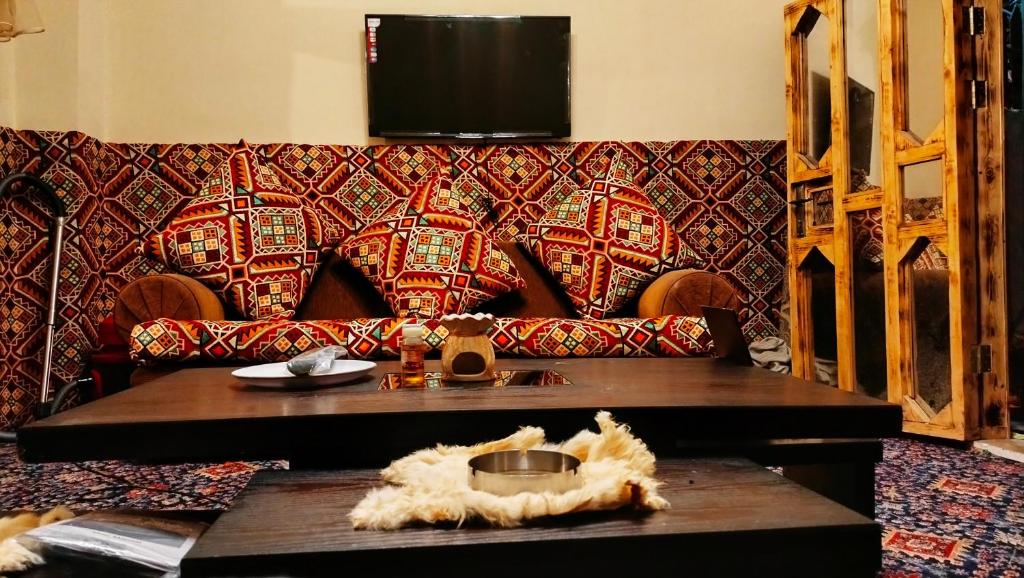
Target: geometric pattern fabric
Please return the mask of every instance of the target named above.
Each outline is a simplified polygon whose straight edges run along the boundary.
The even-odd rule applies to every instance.
[[[625,153],[615,152],[604,172],[587,186],[580,189],[552,208],[536,223],[528,225],[524,240],[534,256],[560,284],[579,313],[588,318],[603,319],[621,309],[637,296],[652,281],[665,271],[702,266],[701,261],[680,239],[642,191],[634,187],[631,167],[624,161]]]
[[[0,128],[0,179],[16,172],[28,172],[49,179],[68,212],[64,230],[63,278],[58,299],[52,375],[54,389],[78,377],[98,338],[98,322],[107,311],[104,290],[105,247],[97,241],[96,232],[102,229],[103,211],[99,173],[91,161],[102,145],[94,139],[78,132],[22,131]],[[17,186],[0,197],[0,429],[13,429],[28,420],[38,402],[42,365],[42,355],[51,263],[50,232],[54,217],[36,192]]]
[[[437,318],[421,320],[407,317],[326,321],[260,320],[252,321],[216,321],[159,319],[138,324],[132,331],[129,346],[133,359],[140,362],[271,362],[284,361],[309,348],[336,345],[346,346],[352,359],[393,359],[399,357],[402,326],[412,323],[422,323],[426,329],[425,339],[429,352],[439,353],[448,333]],[[498,355],[505,356],[544,358],[613,357],[683,357],[704,356],[710,352],[711,340],[702,317],[665,316],[652,319],[613,319],[603,320],[498,318],[488,335]]]
[[[853,250],[857,266],[869,271],[881,272],[884,267],[884,251],[882,214],[880,209],[872,209],[851,214],[851,227],[853,235]],[[914,270],[949,270],[948,258],[934,243],[928,242],[918,256],[914,259],[913,266]],[[906,221],[914,220],[910,213],[904,216]],[[933,199],[923,199],[923,201],[933,201]]]
[[[149,238],[146,244],[147,253],[176,271],[200,281],[215,291],[245,319],[261,319],[277,315],[291,316],[303,297],[317,268],[320,256],[329,245],[318,216],[306,206],[304,200],[282,185],[275,172],[255,155],[249,146],[242,142],[221,165],[209,175],[194,197],[163,230]]]
[[[511,241],[571,193],[590,184],[607,166],[606,153],[617,150],[633,171],[635,184],[705,263],[702,269],[720,275],[739,296],[743,327],[750,338],[775,334],[784,286],[780,275],[750,272],[777,272],[786,263],[785,145],[783,141],[696,140],[659,142],[617,141],[498,145],[309,145],[295,142],[253,145],[253,152],[318,215],[328,235],[343,240],[366,227],[436,174],[450,176],[462,200],[485,230],[500,241]],[[75,249],[77,284],[63,283],[58,312],[62,357],[53,376],[58,384],[80,376],[98,342],[97,324],[112,312],[117,292],[140,276],[169,271],[166,265],[138,252],[140,243],[161,231],[231,153],[233,146],[219,143],[104,143],[78,132],[16,130],[0,127],[0,178],[15,172],[60,175],[60,193],[72,208],[65,230],[66,245]],[[35,197],[16,193],[0,200],[0,311],[13,311],[11,325],[0,330],[0,429],[11,429],[27,421],[38,397],[49,269],[48,231],[51,218]],[[716,235],[713,243],[700,235]]]
[[[497,296],[525,287],[525,283],[508,255],[499,249],[469,211],[464,209],[449,177],[434,176],[423,184],[412,196],[344,242],[337,252],[365,275],[399,317],[436,318],[449,313],[464,313]]]
[[[217,361],[284,361],[312,348],[347,344],[347,331],[344,323],[332,321],[301,321],[295,322],[284,320],[230,321],[178,321],[167,319],[160,319],[135,326],[131,336],[130,344],[132,356],[139,360],[163,360],[190,361],[194,360]]]

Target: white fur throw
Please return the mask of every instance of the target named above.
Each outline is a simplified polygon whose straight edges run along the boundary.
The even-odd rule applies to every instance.
[[[496,526],[515,526],[528,519],[584,511],[617,509],[627,505],[640,509],[659,510],[669,508],[669,503],[658,495],[659,482],[654,479],[655,458],[644,443],[630,434],[628,426],[617,424],[608,412],[599,412],[596,417],[601,433],[584,430],[562,444],[547,444],[543,430],[535,427],[524,427],[507,438],[469,447],[440,445],[434,449],[421,450],[394,462],[380,474],[390,485],[372,490],[348,515],[356,529],[392,530],[414,523],[462,522],[472,519],[479,519]],[[584,482],[581,488],[562,493],[522,493],[512,496],[500,496],[470,489],[468,459],[481,454],[512,449],[540,449],[560,451],[581,459],[580,473]]]
[[[74,517],[73,513],[63,506],[59,506],[44,514],[24,513],[19,515],[0,518],[0,578],[11,572],[19,572],[43,563],[42,557],[25,547],[14,538],[20,534],[34,528]]]
[[[2,576],[9,572],[20,572],[43,563],[42,557],[28,549],[11,537],[0,542],[0,576]]]

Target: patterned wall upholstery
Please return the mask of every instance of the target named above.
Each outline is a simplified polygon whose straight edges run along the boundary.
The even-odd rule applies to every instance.
[[[773,334],[777,323],[785,268],[785,143],[780,141],[706,141],[596,142],[531,145],[414,145],[360,146],[289,144],[260,145],[258,149],[285,180],[303,193],[328,225],[343,235],[359,230],[436,172],[449,170],[457,188],[476,201],[472,207],[500,240],[510,240],[581,183],[586,185],[600,167],[599,157],[610,147],[620,147],[634,166],[638,183],[687,243],[708,263],[706,269],[721,274],[741,295],[746,332],[752,337]],[[78,377],[97,341],[96,324],[111,312],[118,290],[140,276],[165,271],[162,266],[138,253],[139,240],[163,227],[231,150],[231,144],[109,144],[78,133],[23,131],[0,128],[0,177],[19,171],[35,172],[54,184],[70,210],[54,371],[60,383]],[[38,393],[48,268],[48,215],[23,194],[0,201],[0,428],[16,427],[27,420]]]
[[[92,162],[102,146],[98,141],[80,133],[15,131],[0,128],[0,179],[14,172],[35,173],[52,184],[67,207],[68,215],[53,362],[55,387],[78,377],[97,337],[97,324],[113,307],[113,294],[104,275],[106,263],[105,248],[102,244],[103,212],[100,180]],[[12,193],[0,198],[0,428],[9,429],[26,421],[34,408],[39,391],[51,262],[49,237],[53,214],[20,186]]]

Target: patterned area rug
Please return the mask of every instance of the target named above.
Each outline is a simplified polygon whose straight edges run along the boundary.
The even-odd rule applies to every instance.
[[[886,440],[884,461],[877,470],[878,517],[883,525],[884,568],[880,578],[1024,578],[1024,464],[980,453],[909,440]],[[287,469],[287,462],[231,462],[223,464],[188,464],[169,466],[145,466],[114,462],[95,462],[37,465],[19,463],[13,446],[0,446],[0,511],[27,509],[46,509],[62,503],[76,510],[115,508],[224,510],[258,469]]]
[[[876,489],[877,517],[883,526],[883,578],[936,578],[940,577],[1017,578],[1024,576],[1024,464],[982,453],[908,440],[886,440],[883,464],[878,467]]]
[[[15,446],[0,444],[0,512],[23,510],[43,511],[62,504],[77,512],[119,508],[150,510],[227,510],[235,497],[248,483],[254,473],[262,469],[287,469],[287,461],[247,462],[230,462],[219,464],[142,465],[116,461],[102,461],[47,464],[25,464],[17,458]]]

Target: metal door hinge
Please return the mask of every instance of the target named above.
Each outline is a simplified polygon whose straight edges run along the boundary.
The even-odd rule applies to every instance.
[[[981,6],[971,6],[964,9],[968,31],[971,36],[977,36],[985,34],[985,8]]]
[[[984,80],[970,80],[971,107],[975,110],[987,107],[988,102],[988,83]]]
[[[992,372],[992,350],[990,345],[986,344],[973,345],[971,349],[970,363],[971,367],[971,372],[975,374],[984,374]]]

